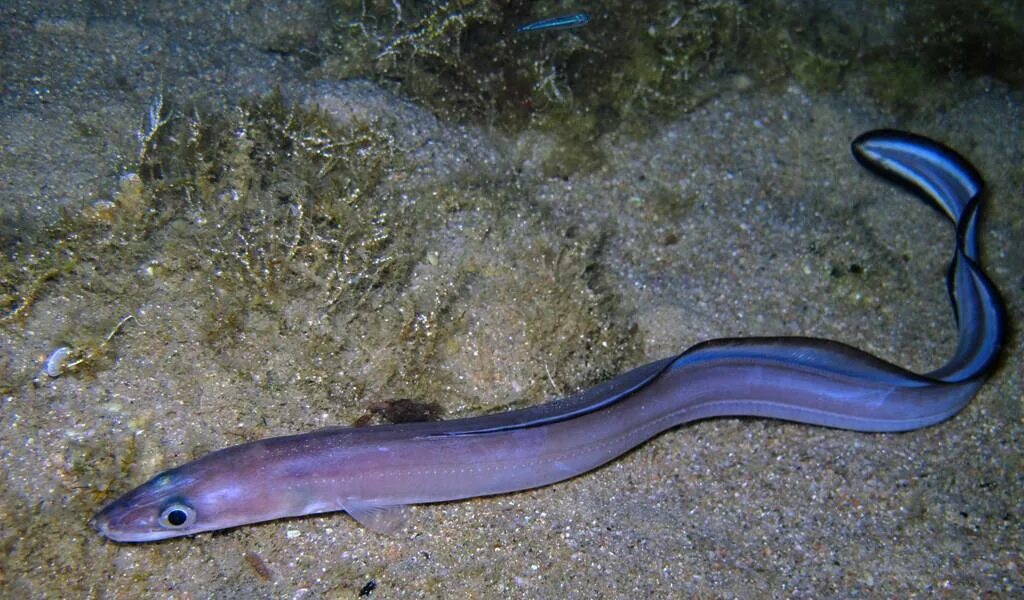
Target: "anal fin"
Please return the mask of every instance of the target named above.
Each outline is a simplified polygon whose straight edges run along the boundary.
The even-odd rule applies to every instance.
[[[345,511],[354,519],[368,529],[377,533],[388,535],[395,534],[406,524],[407,516],[406,505],[378,505],[370,503],[357,501],[346,501],[344,505]]]

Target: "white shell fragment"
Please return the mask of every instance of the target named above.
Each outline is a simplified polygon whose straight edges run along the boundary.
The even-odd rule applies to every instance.
[[[66,366],[67,361],[73,350],[66,346],[61,346],[52,352],[48,357],[45,362],[43,370],[45,374],[52,378],[59,377],[63,372]]]

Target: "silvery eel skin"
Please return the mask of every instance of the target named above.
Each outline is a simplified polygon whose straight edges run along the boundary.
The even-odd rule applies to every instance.
[[[955,248],[947,279],[959,333],[957,350],[947,364],[927,374],[916,374],[836,341],[795,337],[720,339],[701,343],[680,354],[635,369],[580,394],[527,409],[459,420],[354,428],[340,427],[257,441],[226,448],[160,474],[106,506],[92,519],[101,535],[119,542],[145,542],[294,516],[343,510],[372,530],[389,533],[402,525],[402,506],[512,492],[552,484],[592,470],[667,429],[694,420],[719,416],[760,416],[861,431],[886,432],[911,430],[935,424],[956,414],[972,399],[998,359],[1004,339],[1005,315],[996,290],[979,265],[978,211],[983,185],[975,169],[955,152],[924,137],[893,131],[873,131],[853,141],[853,155],[868,168],[907,187],[937,207],[955,224]]]

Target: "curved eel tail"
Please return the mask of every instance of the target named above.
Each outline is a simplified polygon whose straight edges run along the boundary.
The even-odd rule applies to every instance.
[[[1005,310],[995,287],[980,267],[980,253],[977,232],[980,202],[984,191],[982,179],[974,167],[953,150],[924,137],[890,130],[877,130],[860,135],[852,144],[853,155],[863,166],[909,188],[937,208],[952,221],[956,229],[954,253],[947,275],[947,285],[959,331],[959,340],[956,352],[946,365],[927,374],[931,378],[950,383],[977,379],[988,374],[998,359],[1005,340]]]
[[[665,372],[693,373],[702,368],[731,365],[735,374],[757,370],[757,377],[750,375],[746,385],[759,393],[733,390],[731,399],[721,391],[688,418],[725,415],[755,415],[863,431],[906,431],[928,426],[952,417],[966,406],[997,363],[1005,341],[1006,315],[997,290],[981,268],[978,235],[979,209],[985,186],[976,170],[956,152],[926,137],[890,130],[877,130],[860,135],[852,144],[853,155],[864,167],[909,189],[943,213],[955,226],[954,254],[947,275],[947,287],[958,329],[958,345],[951,359],[941,367],[926,374],[916,374],[847,345],[827,340],[792,337],[721,339],[701,343],[681,354]]]

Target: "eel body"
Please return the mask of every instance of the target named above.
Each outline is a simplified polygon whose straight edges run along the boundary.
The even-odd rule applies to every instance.
[[[1005,314],[996,290],[979,265],[978,208],[984,185],[974,168],[955,152],[925,137],[882,129],[867,133],[853,141],[853,156],[866,167],[911,189],[946,215],[955,227],[954,251],[947,278],[960,340],[952,358],[936,371],[919,375],[836,341],[799,337],[717,339],[697,344],[678,355],[644,365],[579,394],[530,408],[466,419],[355,428],[340,427],[256,441],[223,449],[162,473],[107,505],[91,521],[101,534],[120,543],[150,541],[288,517],[343,510],[373,531],[392,532],[402,524],[402,507],[535,488],[571,478],[610,461],[665,430],[693,420],[721,416],[758,416],[868,432],[908,431],[938,423],[958,413],[978,391],[999,358],[1005,335]]]

